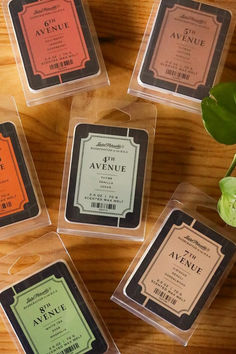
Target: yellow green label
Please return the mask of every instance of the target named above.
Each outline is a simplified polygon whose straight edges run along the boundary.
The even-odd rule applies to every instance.
[[[92,349],[92,342],[96,339],[72,294],[64,278],[57,278],[53,275],[19,293],[14,295],[14,303],[10,306],[34,353],[43,354],[62,354],[66,353],[79,354],[86,353]]]

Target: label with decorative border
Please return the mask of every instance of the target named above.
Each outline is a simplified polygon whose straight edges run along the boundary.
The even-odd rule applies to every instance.
[[[82,296],[76,284],[73,279],[67,266],[63,261],[58,261],[26,279],[3,291],[0,295],[0,299],[2,307],[16,334],[22,346],[27,354],[53,354],[76,353],[81,354],[85,353],[102,354],[106,352],[108,347],[105,339]]]
[[[85,353],[92,349],[91,343],[96,340],[78,305],[74,300],[72,295],[64,279],[56,279],[54,275],[44,280],[22,292],[14,295],[14,303],[10,306],[13,312],[32,348],[37,353],[42,353],[49,354],[54,353],[54,349],[62,351],[69,347],[73,353],[72,348],[80,353]]]
[[[142,256],[141,259],[124,287],[124,294],[134,301],[165,320],[182,330],[189,330],[207,301],[210,297],[213,290],[229,265],[235,255],[236,249],[235,244],[183,211],[175,208],[166,219],[158,233],[154,238]]]
[[[69,185],[67,193],[66,210],[65,216],[68,221],[119,227],[135,228],[140,224],[142,205],[142,200],[148,142],[148,135],[145,130],[101,125],[87,124],[79,124],[75,127],[70,170]]]
[[[141,278],[139,283],[142,288],[142,292],[148,299],[152,299],[168,309],[180,317],[184,313],[189,315],[192,311],[219,265],[224,257],[221,251],[222,246],[193,229],[189,226],[183,223],[181,226],[173,225],[161,247]]]
[[[10,137],[4,137],[0,132],[0,217],[2,217],[16,213],[24,210],[24,205],[29,201],[22,178],[18,165],[15,154]]]
[[[16,127],[13,122],[5,122],[0,124],[0,227],[8,225],[31,218],[35,217],[39,214],[40,210],[30,176],[28,170]]]
[[[75,5],[73,0],[47,0],[45,1],[38,1],[23,5],[23,11],[19,13],[19,17],[26,44],[30,58],[33,70],[35,75],[39,74],[43,78],[47,78],[76,70],[85,68],[85,64],[90,58],[79,19],[76,10]]]
[[[167,9],[165,15],[159,37],[153,55],[150,65],[150,70],[152,70],[155,78],[159,78],[171,82],[186,85],[196,89],[199,85],[205,85],[216,46],[220,30],[222,24],[217,21],[217,15],[204,13],[175,4],[173,8]],[[168,51],[165,50],[168,45]]]
[[[86,214],[97,214],[107,216],[125,217],[128,212],[133,212],[135,191],[137,175],[137,169],[139,157],[139,145],[135,143],[133,137],[122,137],[111,135],[89,133],[88,138],[82,139],[79,160],[77,180],[75,192],[75,196],[74,205],[80,207],[81,213]]]
[[[207,4],[195,1],[183,0],[170,0],[166,1],[162,0],[160,4],[148,45],[139,75],[140,83],[158,89],[170,91],[195,100],[201,100],[208,95],[215,81],[225,44],[231,21],[232,14],[229,10],[220,8]]]

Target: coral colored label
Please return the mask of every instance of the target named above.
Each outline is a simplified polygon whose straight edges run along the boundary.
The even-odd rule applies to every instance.
[[[24,210],[24,205],[29,201],[18,165],[12,145],[11,140],[9,137],[4,138],[0,132],[0,217],[3,217]]]
[[[167,80],[170,82],[186,85],[192,88],[197,88],[200,84],[205,85],[207,79],[219,36],[221,25],[217,20],[215,15],[196,10],[190,9],[177,4],[172,8],[167,10],[165,15],[160,33],[152,59],[150,66],[150,70],[152,70],[155,78]]]
[[[207,286],[224,258],[224,255],[221,251],[222,245],[210,239],[188,225],[183,223],[181,226],[173,225],[167,236],[165,241],[158,251],[141,278],[139,284],[142,288],[142,294],[147,297],[146,302],[150,299],[164,307],[179,317],[183,314],[190,315]]]
[[[85,68],[86,62],[90,59],[80,23],[78,17],[76,8],[73,0],[49,0],[45,1],[39,1],[23,5],[23,10],[19,14],[19,18],[24,36],[25,41],[33,70],[35,75],[39,74],[43,79],[81,69]]]

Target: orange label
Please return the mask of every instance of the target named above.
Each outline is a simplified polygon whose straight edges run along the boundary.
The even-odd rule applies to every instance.
[[[86,63],[90,59],[88,51],[75,5],[73,0],[47,0],[45,1],[39,1],[24,5],[22,12],[19,13],[19,18],[31,63],[35,75],[39,74],[42,78],[46,78],[84,68]]]
[[[15,155],[12,145],[10,137],[3,137],[0,132],[0,217],[2,217],[24,210],[24,205],[29,201],[27,195],[22,178]]]

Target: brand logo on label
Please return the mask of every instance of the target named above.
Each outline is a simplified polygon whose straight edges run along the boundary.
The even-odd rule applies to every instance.
[[[43,14],[41,13],[45,12],[54,11],[58,9],[60,6],[54,5],[56,6],[50,7],[45,7],[39,10],[35,10],[33,13],[33,15]]]
[[[121,149],[124,148],[124,145],[120,145],[120,144],[115,145],[111,143],[105,143],[99,142],[95,145],[98,147],[105,147],[117,149]]]
[[[40,292],[33,295],[35,296],[29,297],[28,297],[26,302],[27,304],[33,301],[42,296],[44,296],[50,292],[51,288],[48,288],[46,289],[42,292]]]
[[[207,23],[206,22],[206,21],[196,18],[192,16],[188,16],[184,14],[183,13],[180,17],[181,19],[188,20],[195,22],[202,25]]]
[[[194,244],[198,247],[204,251],[210,251],[208,250],[210,249],[205,246],[199,243],[199,241],[196,241],[198,240],[192,238],[188,235],[184,237],[185,239]]]

